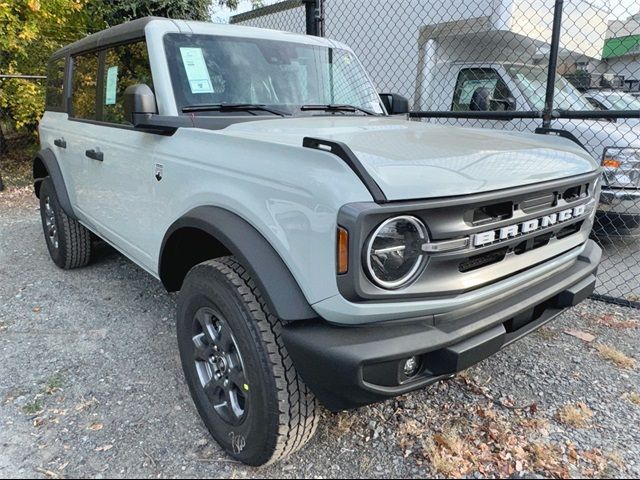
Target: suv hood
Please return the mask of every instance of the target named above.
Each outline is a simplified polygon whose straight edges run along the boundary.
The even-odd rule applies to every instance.
[[[237,123],[216,133],[301,147],[304,136],[343,142],[354,152],[389,200],[409,200],[469,194],[521,186],[590,172],[598,168],[596,162],[578,146],[567,140],[556,137],[497,130],[462,128],[410,121],[396,117],[336,116],[301,117]]]

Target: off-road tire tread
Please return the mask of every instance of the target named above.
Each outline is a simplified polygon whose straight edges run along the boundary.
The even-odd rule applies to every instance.
[[[47,182],[46,190],[49,190],[49,194],[53,201],[52,207],[59,223],[58,228],[58,235],[64,236],[64,264],[59,266],[65,270],[70,270],[87,266],[91,260],[91,232],[77,221],[67,215],[60,205],[57,193],[50,178],[46,178],[43,182]]]
[[[272,464],[298,451],[313,437],[319,423],[318,403],[314,395],[298,375],[281,337],[282,323],[278,318],[271,314],[260,291],[246,269],[237,262],[234,257],[222,257],[217,259],[206,261],[193,268],[214,268],[224,275],[242,299],[254,320],[267,353],[269,365],[265,366],[272,371],[275,379],[279,408],[278,429],[275,450],[266,464]]]
[[[77,221],[67,216],[65,212],[60,209],[59,213],[59,217],[62,221],[61,230],[65,237],[66,252],[64,269],[66,270],[84,267],[89,264],[91,257],[91,249],[92,245],[90,232],[82,225]]]

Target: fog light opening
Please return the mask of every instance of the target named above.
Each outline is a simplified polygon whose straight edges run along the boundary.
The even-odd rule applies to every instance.
[[[412,356],[404,361],[403,368],[403,374],[409,378],[414,376],[418,373],[420,366],[420,362],[418,356]]]

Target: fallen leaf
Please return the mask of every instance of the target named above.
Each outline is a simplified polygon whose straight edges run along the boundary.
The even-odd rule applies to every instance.
[[[87,428],[90,430],[94,431],[98,431],[103,429],[104,425],[100,423],[93,423]]]
[[[35,307],[31,310],[35,313],[40,313],[41,311],[41,307]]]
[[[98,447],[94,450],[97,452],[105,452],[112,449],[113,447],[113,445],[111,444],[107,444],[100,447]]]
[[[578,330],[565,330],[564,333],[582,340],[589,343],[590,342],[594,341],[596,337],[594,335]]]
[[[61,478],[59,474],[50,470],[40,467],[36,467],[35,470],[40,473],[49,478],[55,478],[53,479]]]

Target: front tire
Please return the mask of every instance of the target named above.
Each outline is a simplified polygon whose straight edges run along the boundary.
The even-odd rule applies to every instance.
[[[40,209],[44,235],[51,258],[58,267],[67,270],[85,266],[90,262],[92,245],[90,232],[76,220],[69,217],[61,207],[52,180],[48,177],[42,181],[39,194],[40,198]]]
[[[207,428],[218,443],[234,458],[248,465],[257,466],[278,461],[303,447],[313,435],[318,425],[317,400],[297,374],[281,338],[281,322],[269,312],[257,287],[244,268],[232,256],[200,263],[190,271],[179,294],[177,312],[177,330],[181,359],[187,383],[197,408]]]

